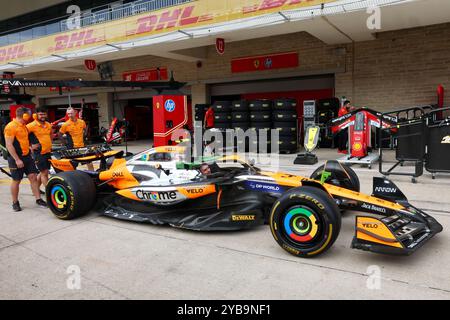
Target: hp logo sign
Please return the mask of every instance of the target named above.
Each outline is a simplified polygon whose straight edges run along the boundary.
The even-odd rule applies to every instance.
[[[175,102],[172,100],[170,99],[165,102],[165,108],[167,112],[173,112],[175,110],[176,106]]]

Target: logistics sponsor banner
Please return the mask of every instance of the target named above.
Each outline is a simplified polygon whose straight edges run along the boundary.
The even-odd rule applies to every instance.
[[[0,47],[0,66],[12,62],[16,62],[41,59],[48,56],[73,52],[82,49],[88,49],[107,44],[112,44],[175,31],[187,28],[205,26],[217,23],[252,17],[285,10],[291,10],[326,3],[336,2],[336,0],[227,0],[220,1],[212,0],[199,0],[181,5],[141,14],[126,18],[41,38],[9,46]]]
[[[122,74],[123,81],[142,82],[154,81],[161,80],[168,80],[168,69],[166,68],[154,68],[156,69],[141,70],[131,71],[127,71]]]
[[[250,57],[238,58],[232,60],[231,63],[232,73],[259,71],[270,70],[274,69],[291,68],[298,67],[299,63],[298,52],[290,52],[288,53],[283,53]]]

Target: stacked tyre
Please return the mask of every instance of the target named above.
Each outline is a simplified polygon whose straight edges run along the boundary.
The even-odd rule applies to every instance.
[[[271,137],[270,133],[272,126],[272,101],[268,100],[254,100],[249,102],[250,120],[250,128],[256,131],[255,133],[258,138],[256,139],[251,139],[250,144],[250,150],[253,151],[268,153],[271,149]]]
[[[231,110],[232,110],[231,116],[232,118],[231,126],[236,132],[236,137],[234,141],[236,147],[236,151],[242,152],[243,151],[249,151],[249,139],[245,137],[244,133],[250,128],[250,120],[249,105],[246,100],[238,100],[232,102]]]
[[[206,112],[208,108],[208,105],[204,104],[196,104],[194,108],[194,113],[195,111],[194,117],[195,121],[199,121],[203,122],[204,121],[204,117]]]
[[[297,103],[295,99],[278,99],[273,102],[272,124],[272,128],[278,130],[279,134],[279,153],[295,153],[298,148],[298,139],[297,108]]]
[[[237,101],[233,101],[231,107],[231,127],[234,129],[241,129],[244,131],[248,130],[250,127],[250,115],[249,111],[248,102],[244,100],[239,100]]]
[[[213,104],[214,116],[214,127],[218,129],[221,129],[225,130],[231,128],[231,102],[229,101],[218,101]]]

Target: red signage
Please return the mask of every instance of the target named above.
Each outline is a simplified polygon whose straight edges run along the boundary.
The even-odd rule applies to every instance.
[[[58,92],[60,90],[59,87],[49,87],[50,92]],[[61,91],[71,91],[77,88],[61,87]]]
[[[218,54],[223,55],[225,51],[225,40],[222,38],[217,38],[216,41],[216,50]]]
[[[234,59],[231,61],[232,69],[232,73],[259,71],[287,68],[293,68],[299,66],[299,60],[297,52],[290,52],[288,53],[282,53],[269,55],[249,57],[239,58]]]
[[[85,60],[85,66],[87,70],[92,71],[96,70],[97,66],[97,64],[95,60]]]
[[[133,71],[128,71],[123,73],[122,77],[124,81],[143,82],[162,80],[168,80],[168,72],[167,68],[158,68],[154,69],[143,70]]]

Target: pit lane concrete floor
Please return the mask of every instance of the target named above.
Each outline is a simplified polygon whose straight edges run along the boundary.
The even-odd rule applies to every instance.
[[[331,250],[315,259],[299,259],[283,251],[275,242],[267,225],[249,231],[226,233],[198,233],[161,226],[147,225],[118,221],[92,213],[73,221],[59,221],[46,210],[36,208],[28,185],[22,186],[21,201],[24,211],[20,213],[13,213],[10,206],[9,181],[2,175],[0,183],[0,298],[5,299],[450,299],[450,176],[441,175],[435,180],[427,172],[413,185],[407,177],[392,178],[415,205],[434,215],[445,229],[411,257],[386,256],[350,249],[354,223],[354,213],[344,213],[341,233]],[[279,169],[297,174],[309,175],[317,166],[292,166],[295,155],[282,155]],[[373,176],[379,176],[377,168],[370,169],[353,166],[361,179],[362,191],[371,193]],[[320,162],[337,157],[334,150],[317,150]],[[135,143],[130,146],[131,151],[146,149],[147,143]],[[78,286],[76,269],[80,269],[80,286]]]

